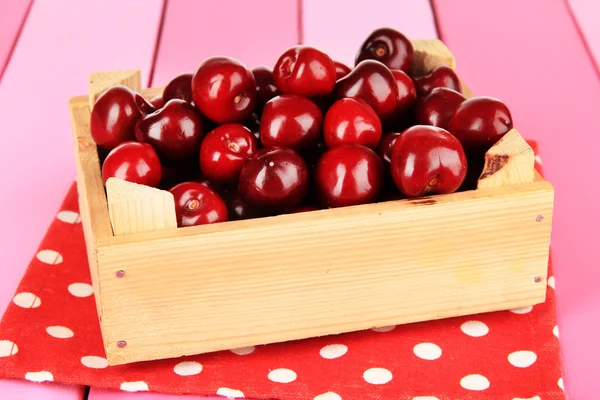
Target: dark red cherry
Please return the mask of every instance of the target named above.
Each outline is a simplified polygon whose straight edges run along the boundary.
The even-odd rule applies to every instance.
[[[157,188],[161,180],[162,176],[162,168],[158,157],[154,149],[149,144],[130,141],[121,144],[114,148],[105,159],[102,168],[102,175],[105,183],[111,177],[117,178],[131,182]]]
[[[400,136],[402,132],[390,132],[392,133],[387,133],[383,135],[378,146],[377,151],[379,155],[388,166],[391,161],[393,147],[398,136]]]
[[[408,73],[412,65],[414,58],[414,51],[413,46],[406,36],[396,30],[389,28],[383,28],[373,31],[371,34],[364,42],[360,48],[356,57],[355,64],[357,65],[364,60],[373,59],[381,62],[391,69],[398,69]]]
[[[396,140],[393,150],[391,164],[392,177],[399,190],[408,197],[417,197],[432,194],[443,194],[455,192],[464,181],[467,170],[467,162],[465,153],[459,141],[454,136],[444,129],[432,126],[416,125],[404,131]]]
[[[290,48],[281,55],[276,64],[273,72],[274,82],[281,92],[285,94],[294,94],[307,97],[330,94],[333,91],[336,80],[336,66],[329,56],[323,52],[313,47],[304,45],[298,45]]]
[[[192,90],[191,86],[193,74],[191,73],[185,73],[177,76],[171,80],[163,90],[163,99],[165,103],[172,99],[180,99],[184,100],[189,103],[193,103]]]
[[[422,125],[430,125],[439,127],[444,129],[448,129],[448,125],[451,117],[460,104],[466,100],[464,96],[454,90],[446,88],[434,88],[428,96],[419,100],[415,112],[416,123]]]
[[[484,97],[474,97],[465,101],[460,104],[452,116],[448,125],[448,130],[460,141],[466,152],[475,152],[480,153],[485,152],[507,133],[507,132],[513,128],[513,122],[511,114],[507,106],[502,102],[495,98],[482,96]]]
[[[299,151],[303,150],[315,145],[318,141],[323,119],[322,114],[320,110],[315,103],[308,99],[297,95],[281,95],[270,100],[265,106],[262,115],[260,125],[260,141],[264,147],[275,147],[288,148]]]
[[[382,127],[378,116],[368,104],[361,99],[345,98],[338,101],[332,105],[325,117],[323,131],[325,143],[329,148],[345,144],[359,144],[374,149],[378,145],[382,132]]]
[[[301,213],[319,210],[319,208],[314,206],[307,205],[299,207],[292,211],[290,211],[290,214],[297,213]]]
[[[461,84],[459,79],[454,70],[446,66],[438,66],[425,76],[414,78],[414,84],[420,97],[426,97],[433,89],[441,87],[449,88],[458,92],[461,92]]]
[[[417,94],[415,86],[411,77],[401,70],[391,70],[392,73],[395,79],[398,91],[397,98],[397,105],[396,110],[399,115],[403,114],[410,110],[417,101]]]
[[[157,95],[150,100],[151,105],[153,106],[155,110],[158,110],[163,107],[165,102],[164,101],[162,97],[162,95]]]
[[[369,203],[375,201],[380,192],[383,175],[383,165],[381,160],[374,151],[366,147],[358,145],[342,145],[329,150],[322,156],[317,165],[315,178],[318,193],[322,204],[326,207],[341,207]]]
[[[201,145],[200,154],[200,167],[203,175],[211,181],[224,182],[236,182],[239,176],[244,160],[257,151],[257,142],[254,136],[250,130],[242,125],[238,124],[224,124],[207,134]]]
[[[257,140],[258,142],[256,143],[260,146],[260,141],[259,143],[260,135],[260,117],[255,113],[253,113],[244,123],[243,125],[249,129]]]
[[[251,115],[255,108],[256,102],[256,83],[252,72],[236,59],[218,56],[209,58],[202,62],[194,74],[192,80],[192,94],[195,105],[206,117],[219,124],[231,122],[243,122]]]
[[[303,159],[292,150],[279,148],[261,149],[245,161],[240,176],[238,190],[244,201],[249,205],[273,213],[282,212],[297,206],[304,198],[308,188],[308,169]]]
[[[254,209],[247,205],[238,193],[234,193],[226,202],[228,208],[230,220],[244,220],[254,218],[256,218],[260,216]]]
[[[349,74],[337,81],[335,91],[337,99],[346,98],[360,98],[368,103],[382,120],[391,119],[396,112],[398,93],[397,83],[391,71],[383,64],[374,60],[365,60],[358,64]]]
[[[274,82],[272,69],[264,66],[260,66],[251,70],[255,78],[256,83],[257,109],[262,109],[267,102],[274,97],[280,94],[280,92]]]
[[[184,182],[172,187],[169,191],[174,195],[177,222],[179,227],[193,226],[213,223],[224,222],[228,220],[228,211],[225,203],[220,196],[206,186],[196,182]]]
[[[334,61],[334,62],[336,69],[336,81],[342,78],[347,75],[351,72],[350,68],[344,64],[338,61]]]

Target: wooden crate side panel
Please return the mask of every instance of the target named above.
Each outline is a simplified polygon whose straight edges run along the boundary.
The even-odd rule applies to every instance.
[[[330,210],[327,218],[320,212],[275,217],[251,228],[216,231],[210,234],[183,235],[148,241],[136,241],[99,248],[99,255],[104,314],[103,329],[109,362],[115,365],[134,361],[164,358],[351,331],[392,324],[399,324],[531,305],[544,301],[554,192],[547,181],[492,190],[484,190],[426,199],[375,204],[364,207]],[[117,279],[115,271],[124,267],[126,276]],[[125,349],[115,346],[120,339],[127,342]],[[545,216],[541,222],[535,221],[538,215]]]

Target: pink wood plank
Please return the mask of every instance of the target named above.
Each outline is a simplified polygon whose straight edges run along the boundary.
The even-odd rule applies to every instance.
[[[23,400],[78,400],[83,399],[84,391],[84,387],[78,387],[62,385],[50,383],[32,383],[27,381],[13,380],[0,380],[0,398],[8,400],[16,399]]]
[[[168,395],[155,393],[138,392],[134,394],[110,390],[91,389],[88,399],[91,400],[225,400],[225,397],[215,397],[187,396]]]
[[[386,26],[394,28],[402,32],[411,39],[437,38],[437,34],[429,0],[413,0],[409,1],[387,0],[372,1],[366,2],[339,0],[324,1],[320,0],[303,0],[304,43],[316,46],[329,54],[336,60],[345,63],[352,68],[357,50],[367,36],[375,29]]]
[[[597,176],[600,141],[597,121],[600,108],[600,82],[563,0],[497,0],[491,1],[463,0],[458,8],[454,0],[434,0],[441,25],[441,35],[455,54],[460,73],[477,94],[497,97],[505,101],[512,111],[516,126],[526,137],[538,139],[544,163],[544,171],[556,190],[555,215],[552,240],[558,302],[558,318],[564,363],[565,385],[571,399],[597,399],[600,374],[596,361],[600,358],[600,292],[597,287],[600,276],[600,253],[597,242],[600,235]]]
[[[19,31],[26,16],[29,7],[32,0],[0,0],[0,10],[3,10],[0,14],[0,77],[1,79],[5,66],[9,60],[11,51],[16,40],[17,40]]]
[[[250,68],[260,65],[273,66],[281,53],[290,46],[297,43],[297,6],[296,1],[261,0],[249,1],[221,0],[169,0],[155,70],[153,86],[163,86],[177,74],[195,70],[201,61],[208,57],[216,55],[234,56]]]
[[[581,32],[589,48],[591,55],[595,60],[597,68],[600,68],[600,25],[597,23],[600,16],[600,1],[594,0],[568,0],[569,5],[578,24]]]

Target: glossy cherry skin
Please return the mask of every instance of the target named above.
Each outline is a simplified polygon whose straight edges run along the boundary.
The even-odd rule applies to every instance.
[[[377,151],[379,155],[386,165],[389,165],[391,162],[392,153],[394,145],[398,136],[400,136],[402,132],[391,132],[383,135],[378,146]]]
[[[309,176],[307,166],[303,159],[292,150],[279,148],[261,149],[245,161],[239,178],[238,190],[244,201],[250,206],[259,208],[270,213],[284,212],[297,206],[304,198],[307,192]]]
[[[446,88],[434,88],[429,95],[424,98],[420,99],[415,110],[415,115],[416,123],[422,125],[430,125],[442,128],[447,129],[451,117],[460,104],[466,100],[464,96],[454,90]]]
[[[260,124],[260,141],[264,147],[274,147],[289,148],[298,151],[306,149],[314,145],[318,142],[323,119],[321,111],[317,105],[309,99],[296,95],[281,95],[270,100],[264,107]]]
[[[326,145],[330,148],[346,144],[359,144],[374,149],[379,143],[382,133],[382,127],[378,116],[368,104],[361,99],[344,98],[333,104],[325,116],[323,131],[324,138]]]
[[[242,63],[235,59],[228,57],[217,56],[208,58],[200,64],[192,78],[192,94],[195,105],[206,117],[219,124],[234,122],[242,122],[248,118],[255,109],[256,101],[256,84],[254,76]]]
[[[256,218],[260,216],[254,209],[246,204],[246,203],[238,193],[234,193],[226,202],[228,208],[230,220],[243,220],[247,219]]]
[[[178,226],[182,227],[207,224],[213,223],[224,222],[228,220],[228,211],[225,203],[220,196],[206,186],[196,182],[183,182],[171,188],[169,192],[173,194],[175,202],[175,209]]]
[[[134,139],[134,130],[136,122],[144,115],[148,112],[153,112],[154,108],[139,94],[124,86],[118,85],[108,89],[99,96],[96,101],[91,112],[90,123],[90,128],[92,137],[97,145],[103,149],[110,150],[122,143]]]
[[[204,132],[202,119],[195,108],[184,100],[178,99],[172,99],[167,102],[164,107],[153,113],[146,116],[138,121],[135,128],[135,136],[138,141],[149,143],[154,147],[160,158],[166,165],[173,165],[190,158],[198,153]]]
[[[358,64],[349,74],[337,81],[335,92],[337,98],[360,98],[368,103],[382,120],[390,119],[396,111],[398,92],[396,81],[391,71],[383,64],[374,60],[365,60]]]
[[[411,77],[401,70],[391,70],[392,73],[395,79],[398,91],[397,97],[397,101],[396,112],[401,115],[405,113],[411,109],[417,100],[417,94],[415,86]]]
[[[258,147],[256,139],[250,130],[244,126],[239,124],[224,124],[208,133],[202,143],[200,151],[200,166],[203,176],[212,181],[223,182],[236,182],[239,176],[244,160],[256,152]]]
[[[150,100],[150,104],[155,108],[153,109],[158,110],[163,107],[165,103],[163,99],[162,95],[159,95],[154,97]]]
[[[414,84],[420,97],[426,97],[434,88],[445,87],[454,90],[460,93],[461,91],[461,84],[459,79],[454,70],[446,66],[438,66],[425,76],[414,78]]]
[[[256,106],[258,110],[262,109],[267,102],[274,97],[278,96],[280,92],[274,82],[272,69],[264,66],[253,68],[252,72],[256,82]]]
[[[330,57],[323,52],[313,47],[304,45],[298,45],[290,48],[281,55],[276,64],[273,73],[274,82],[281,92],[285,94],[294,94],[306,97],[311,97],[328,94],[332,92],[334,88],[336,80],[336,66]]]
[[[379,194],[382,186],[383,170],[383,163],[374,151],[361,145],[342,145],[328,150],[321,158],[317,164],[315,178],[319,199],[324,207],[341,207],[369,203],[375,201]]]
[[[383,28],[373,31],[371,34],[364,42],[360,48],[356,57],[355,64],[357,65],[364,60],[373,59],[381,62],[391,69],[397,69],[408,73],[413,63],[414,57],[414,50],[412,44],[406,36],[396,30],[389,28]]]
[[[457,190],[464,181],[467,171],[467,162],[465,153],[459,141],[454,136],[444,129],[432,126],[416,125],[406,130],[397,138],[392,152],[391,169],[393,180],[400,191],[408,197],[417,197],[432,194],[440,194],[451,193]]]
[[[172,99],[180,99],[184,100],[189,103],[193,103],[192,88],[191,89],[193,73],[185,73],[177,76],[171,80],[163,90],[163,99],[165,103]]]
[[[151,145],[144,143],[129,141],[121,144],[113,149],[106,158],[102,166],[102,175],[105,183],[111,177],[117,178],[131,182],[153,187],[157,187],[160,183],[162,176],[162,168],[157,154]]]
[[[334,64],[336,68],[336,81],[342,78],[347,75],[351,72],[350,68],[344,64],[338,61],[334,61]]]
[[[507,106],[498,99],[490,97],[474,97],[461,103],[452,116],[448,125],[448,129],[462,144],[466,152],[485,152],[507,133],[513,126],[513,122],[511,114]]]

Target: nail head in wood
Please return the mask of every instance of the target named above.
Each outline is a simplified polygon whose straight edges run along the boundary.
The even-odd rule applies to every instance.
[[[117,343],[117,347],[120,348],[125,348],[127,345],[126,341],[118,341]]]

